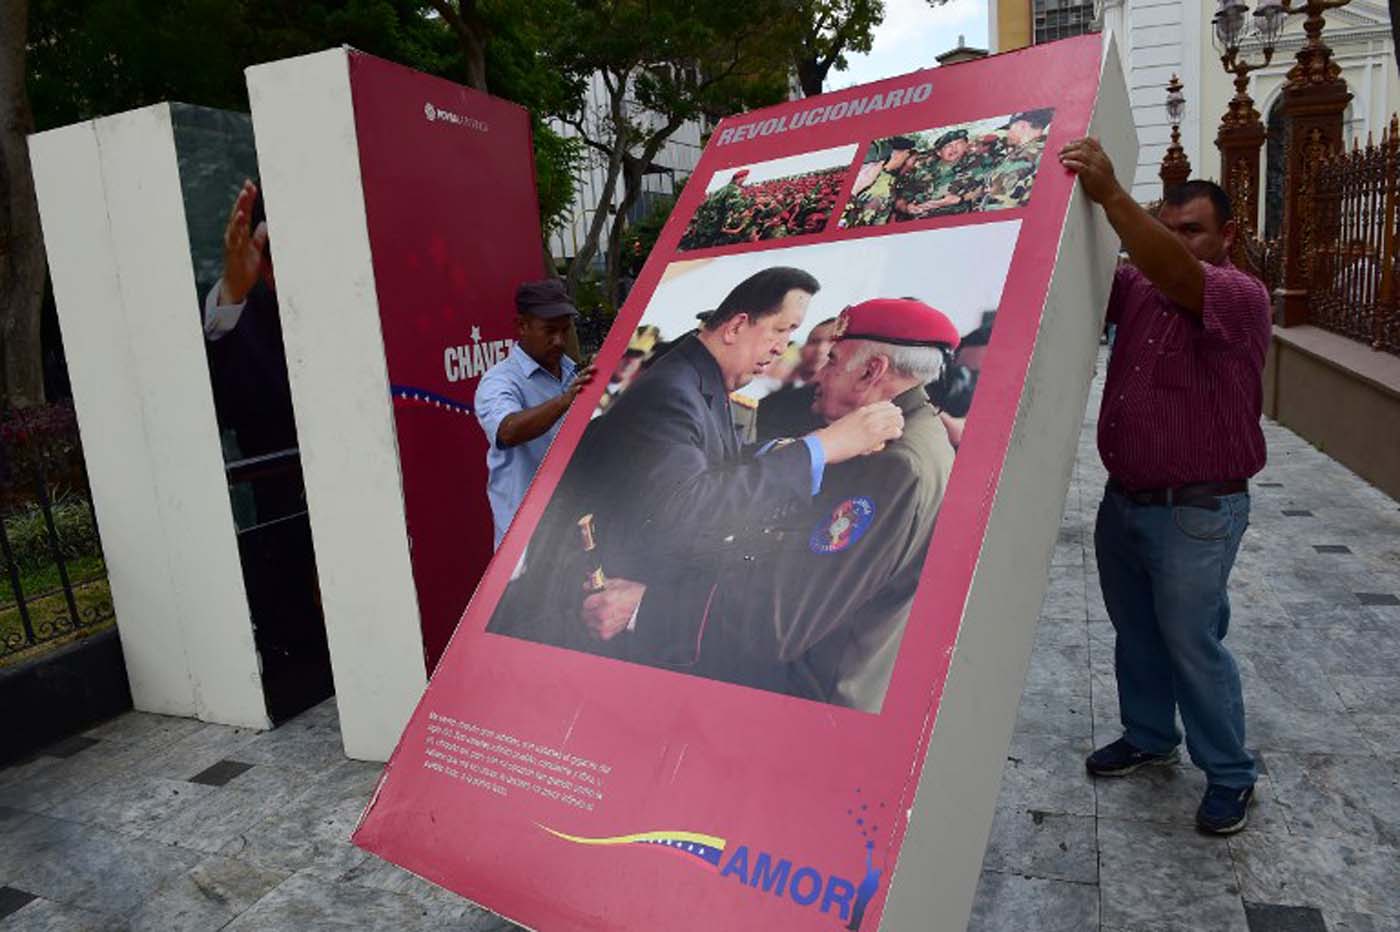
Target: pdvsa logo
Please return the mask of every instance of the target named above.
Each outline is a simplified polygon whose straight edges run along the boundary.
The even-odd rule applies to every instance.
[[[480,119],[458,113],[438,107],[431,102],[425,102],[423,110],[426,121],[456,125],[484,133],[489,131],[489,124]]]
[[[680,855],[689,862],[716,875],[719,880],[742,885],[757,894],[787,899],[797,906],[819,912],[843,923],[846,930],[859,930],[868,906],[878,891],[881,871],[873,867],[873,843],[865,845],[866,876],[858,884],[839,874],[824,871],[799,859],[787,857],[744,844],[731,846],[722,837],[687,831],[651,831],[620,836],[596,838],[569,835],[541,826],[552,835],[575,844],[598,847],[625,846],[650,846],[674,855]]]
[[[478,377],[508,355],[515,341],[507,339],[488,341],[482,341],[480,327],[473,325],[470,332],[471,343],[445,347],[444,352],[444,364],[447,381],[453,383]]]

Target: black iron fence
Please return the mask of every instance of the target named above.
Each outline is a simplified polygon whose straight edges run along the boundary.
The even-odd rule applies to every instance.
[[[3,560],[4,583],[0,585],[0,665],[11,663],[47,645],[110,626],[115,617],[75,416],[70,405],[57,404],[0,414],[0,556]]]

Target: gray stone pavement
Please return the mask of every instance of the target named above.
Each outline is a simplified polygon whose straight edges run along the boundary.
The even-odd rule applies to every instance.
[[[1204,780],[1191,765],[1095,784],[1082,772],[1085,753],[1118,735],[1111,630],[1099,594],[1092,547],[1092,520],[1104,479],[1093,444],[1095,397],[1089,408],[977,899],[971,930],[1071,932],[1377,932],[1400,926],[1400,506],[1284,429],[1267,425],[1271,463],[1255,484],[1253,516],[1232,582],[1235,615],[1229,640],[1243,669],[1250,739],[1265,770],[1249,829],[1229,840],[1201,837],[1191,825]],[[513,926],[348,845],[346,840],[381,768],[342,757],[333,699],[270,733],[131,712],[0,773],[0,930],[310,930],[314,929],[505,930]],[[1377,442],[1396,442],[1379,424]]]

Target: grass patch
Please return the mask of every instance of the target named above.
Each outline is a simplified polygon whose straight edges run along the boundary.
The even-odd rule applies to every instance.
[[[56,648],[90,636],[113,626],[116,618],[110,617],[91,626],[69,631],[18,651],[0,655],[0,667],[9,666],[31,659]],[[39,600],[27,603],[31,623],[37,636],[41,638],[52,633],[54,619],[67,619],[69,614],[63,592],[59,591]],[[104,577],[74,588],[74,596],[81,618],[96,612],[111,614],[113,610],[108,580]],[[0,646],[16,642],[23,643],[25,634],[18,608],[11,598],[7,607],[0,609]],[[83,561],[75,561],[69,568],[73,578],[81,578],[79,568]],[[54,585],[57,585],[57,569],[53,568]]]
[[[42,566],[20,570],[20,581],[26,600],[61,587],[61,581],[56,563],[49,563]],[[105,568],[100,556],[92,555],[65,561],[70,583],[75,584],[84,583],[96,577],[105,576]],[[7,574],[0,574],[0,611],[16,604]]]

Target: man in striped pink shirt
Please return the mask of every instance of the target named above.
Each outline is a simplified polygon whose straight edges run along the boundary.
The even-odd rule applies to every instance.
[[[1265,466],[1266,448],[1261,428],[1262,372],[1270,336],[1269,297],[1261,282],[1228,263],[1236,230],[1228,197],[1211,181],[1192,181],[1169,192],[1156,219],[1139,206],[1116,180],[1112,164],[1096,140],[1071,141],[1060,153],[1062,165],[1076,173],[1087,196],[1103,208],[1131,260],[1116,273],[1107,318],[1118,327],[1098,422],[1098,448],[1110,477],[1096,523],[1095,544],[1104,601],[1116,632],[1115,663],[1124,736],[1091,754],[1085,765],[1094,776],[1122,776],[1146,766],[1175,763],[1182,736],[1175,724],[1179,710],[1190,757],[1207,775],[1208,787],[1195,817],[1199,829],[1227,835],[1246,826],[1256,775],[1255,763],[1245,746],[1245,715],[1238,667],[1224,643],[1230,614],[1227,583],[1249,516],[1248,479]]]

